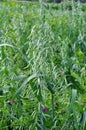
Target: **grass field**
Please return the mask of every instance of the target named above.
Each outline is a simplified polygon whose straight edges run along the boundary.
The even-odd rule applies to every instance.
[[[74,2],[64,2],[60,4],[50,3],[44,3],[40,0],[38,4],[38,2],[0,2],[0,130],[86,130],[86,5]]]

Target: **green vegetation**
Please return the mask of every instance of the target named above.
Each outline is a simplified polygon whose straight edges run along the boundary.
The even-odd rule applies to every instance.
[[[86,130],[86,5],[78,3],[72,2],[57,4],[50,4],[44,3],[40,0],[40,3],[32,2],[1,2],[0,5],[0,130],[56,130]]]

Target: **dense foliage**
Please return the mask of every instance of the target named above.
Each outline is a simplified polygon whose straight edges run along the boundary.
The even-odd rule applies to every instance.
[[[82,5],[79,3],[70,2],[68,3],[63,2],[62,4],[46,4],[41,1],[38,3],[27,3],[23,2],[21,3],[11,2],[5,3],[0,3],[0,130],[7,130],[11,129],[16,130],[79,130],[86,130],[86,5]]]

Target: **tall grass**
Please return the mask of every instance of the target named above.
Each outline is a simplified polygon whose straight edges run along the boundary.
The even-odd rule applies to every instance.
[[[85,16],[85,12],[81,9],[83,9],[83,5],[74,2],[70,3],[66,3],[64,2],[59,5],[53,4],[49,4],[45,3],[40,0],[39,3],[17,3],[13,2],[5,3],[0,4],[0,41],[0,62],[1,60],[0,69],[0,73],[1,77],[0,80],[0,114],[1,112],[0,121],[0,129],[11,129],[39,130],[46,130],[50,129],[54,130],[66,130],[70,128],[70,130],[79,130],[85,129],[86,125],[86,95],[85,97],[86,89],[86,60],[85,56],[86,52],[86,39],[85,32],[86,28],[85,25],[86,21]]]

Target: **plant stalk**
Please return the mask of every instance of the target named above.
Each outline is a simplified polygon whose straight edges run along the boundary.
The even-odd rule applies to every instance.
[[[52,125],[54,125],[54,95],[52,93]]]
[[[40,103],[40,116],[41,126],[41,130],[44,130],[44,123],[43,118],[42,105],[42,89],[40,83],[40,79],[38,77],[38,87],[39,91]]]

